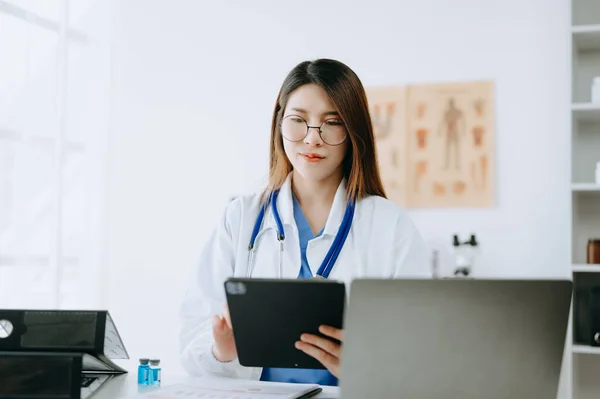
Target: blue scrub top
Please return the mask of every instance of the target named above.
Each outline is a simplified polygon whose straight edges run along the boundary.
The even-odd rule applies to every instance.
[[[287,369],[283,368],[264,368],[260,380],[265,381],[281,382],[304,383],[334,386],[338,386],[338,379],[327,370],[298,369],[294,368]],[[299,237],[301,253],[301,267],[298,278],[313,278],[310,266],[307,259],[306,252],[308,241],[321,235],[322,231],[315,236],[312,231],[308,222],[295,196],[292,193],[293,199],[293,207],[295,220],[299,233]]]

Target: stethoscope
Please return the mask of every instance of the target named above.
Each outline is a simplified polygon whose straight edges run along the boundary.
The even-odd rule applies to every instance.
[[[267,202],[270,203],[277,230],[277,239],[279,242],[279,279],[282,275],[282,264],[285,236],[283,226],[276,205],[276,200],[280,190],[274,190],[268,201],[263,205],[257,217],[248,247],[249,251],[249,256],[246,277],[250,277],[254,268],[254,254],[257,244],[256,240],[263,222]],[[354,215],[355,201],[348,201],[342,222],[336,235],[334,241],[317,272],[317,277],[327,279],[330,273],[348,236]]]

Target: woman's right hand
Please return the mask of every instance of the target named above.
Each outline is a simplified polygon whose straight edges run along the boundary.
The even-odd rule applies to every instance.
[[[237,358],[237,350],[235,344],[230,316],[227,305],[224,306],[222,318],[216,315],[212,315],[212,328],[214,341],[213,352],[216,359],[221,362],[230,362]]]

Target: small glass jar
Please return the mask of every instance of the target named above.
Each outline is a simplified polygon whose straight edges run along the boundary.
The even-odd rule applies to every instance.
[[[150,369],[149,364],[149,359],[145,358],[141,358],[140,360],[139,358],[138,373],[138,384],[143,385],[148,385],[149,369]]]
[[[588,239],[587,252],[587,263],[590,264],[600,264],[600,239],[590,239],[589,241]]]
[[[150,359],[149,361],[150,365],[148,383],[148,385],[161,385],[161,374],[160,359]]]

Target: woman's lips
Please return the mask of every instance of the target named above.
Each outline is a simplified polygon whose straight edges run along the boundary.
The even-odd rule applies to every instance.
[[[318,154],[312,153],[307,153],[303,154],[299,154],[308,162],[310,162],[315,163],[320,161],[325,158],[324,157]]]

